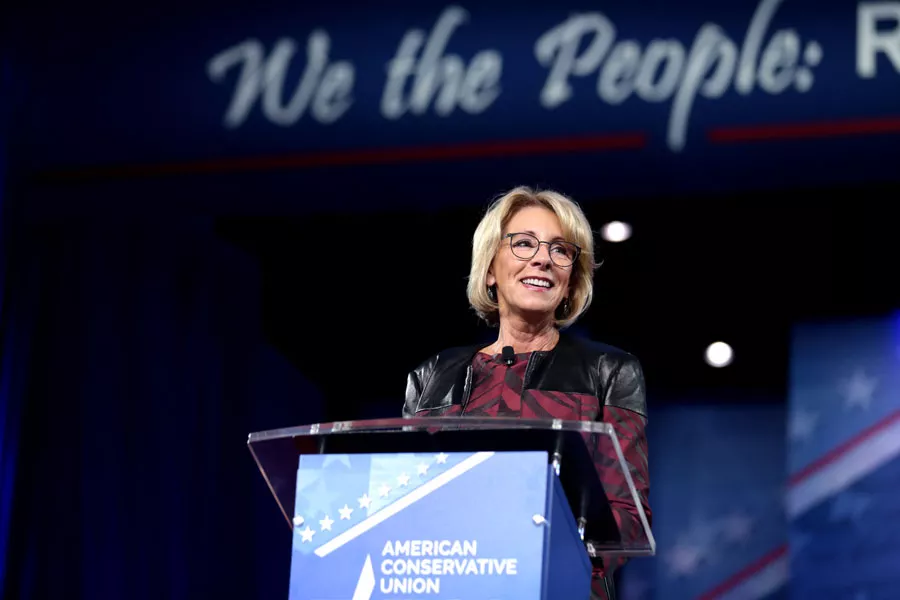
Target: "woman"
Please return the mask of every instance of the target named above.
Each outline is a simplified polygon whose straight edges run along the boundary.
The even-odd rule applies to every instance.
[[[634,356],[615,348],[566,335],[562,331],[576,321],[590,306],[593,288],[594,255],[592,230],[580,207],[560,193],[518,187],[494,202],[475,231],[468,291],[469,302],[479,316],[489,324],[498,327],[498,337],[492,345],[449,349],[433,356],[409,374],[403,415],[409,417],[462,415],[606,421],[614,426],[648,520],[652,517],[648,503],[649,485],[647,453],[645,387],[641,365]],[[620,529],[638,532],[641,525],[626,486],[610,480],[604,483]],[[594,571],[593,597],[610,597],[612,572],[623,561]]]

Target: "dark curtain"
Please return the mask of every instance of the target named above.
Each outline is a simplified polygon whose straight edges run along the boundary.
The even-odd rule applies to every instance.
[[[106,223],[82,219],[22,228],[22,272],[30,274],[31,284],[20,286],[22,302],[33,310],[24,405],[5,598],[114,599],[282,598],[287,596],[291,542],[290,532],[245,446],[250,431],[319,421],[322,407],[319,393],[264,342],[260,324],[260,279],[255,264],[217,240],[206,223]]]
[[[20,362],[24,356],[21,331],[11,323],[12,309],[6,301],[8,295],[7,284],[7,263],[9,238],[8,234],[9,224],[6,207],[7,171],[7,144],[9,128],[10,65],[4,49],[0,49],[0,594],[3,590],[9,547],[13,497],[18,449],[18,434],[21,394],[17,393],[20,380],[16,375]]]

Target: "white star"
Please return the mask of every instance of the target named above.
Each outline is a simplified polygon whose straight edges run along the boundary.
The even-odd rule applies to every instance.
[[[293,518],[293,524],[298,527],[302,525],[303,525],[304,521],[303,517],[299,515],[298,515]]]
[[[418,475],[420,476],[424,476],[426,475],[429,468],[429,465],[423,462],[418,465]]]
[[[410,480],[410,477],[404,473],[401,474],[401,475],[397,477],[398,486],[399,485],[403,487],[407,486]]]
[[[302,542],[311,542],[315,532],[308,525],[304,530],[300,532],[302,537]]]
[[[340,517],[341,520],[349,520],[353,511],[346,503],[343,508],[339,509]]]
[[[796,441],[806,441],[811,437],[818,423],[819,415],[801,408],[798,408],[791,413],[789,427],[789,435],[791,440]]]
[[[848,521],[858,522],[868,509],[872,502],[871,498],[866,494],[850,492],[844,492],[836,497],[832,504],[830,514],[830,518],[831,522]]]
[[[679,542],[668,554],[666,558],[669,566],[670,575],[676,576],[681,575],[690,575],[694,573],[702,560],[703,554],[699,546]]]
[[[361,508],[363,508],[368,509],[373,501],[367,496],[369,495],[365,494],[360,498],[358,500],[360,509]]]
[[[633,578],[627,578],[623,583],[623,600],[640,600],[649,596],[649,592],[651,591],[651,585],[643,579]]]
[[[872,400],[872,396],[878,384],[877,378],[867,376],[863,369],[856,369],[851,377],[841,381],[840,388],[845,401],[844,406],[847,410],[857,406],[865,411],[869,408]]]
[[[436,456],[436,462],[439,464],[445,464],[448,458],[448,455],[442,452]]]
[[[322,531],[330,531],[332,526],[334,522],[327,514],[325,518],[319,521],[320,526]]]
[[[391,487],[386,484],[383,484],[379,490],[380,494],[382,498],[387,496],[390,492],[391,491]]]
[[[722,529],[725,539],[730,542],[746,542],[749,538],[752,532],[753,523],[751,518],[742,512],[736,512],[722,519]]]
[[[328,467],[331,463],[336,462],[340,463],[347,467],[348,469],[351,468],[350,459],[348,455],[344,454],[342,455],[326,455],[323,462],[323,468]]]
[[[813,542],[813,536],[802,532],[795,532],[790,535],[790,540],[789,540],[791,555],[795,556],[807,548]]]

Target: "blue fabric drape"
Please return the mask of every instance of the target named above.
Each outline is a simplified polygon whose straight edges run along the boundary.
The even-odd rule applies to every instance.
[[[203,224],[69,222],[36,227],[27,238],[29,269],[41,276],[29,296],[35,314],[26,397],[6,598],[113,599],[286,598],[290,555],[290,532],[245,446],[249,431],[320,420],[321,402],[318,392],[266,344],[260,333],[260,287],[255,265],[220,243]]]

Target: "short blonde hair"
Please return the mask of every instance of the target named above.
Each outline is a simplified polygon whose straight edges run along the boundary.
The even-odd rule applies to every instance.
[[[573,265],[570,283],[571,291],[568,298],[569,306],[568,314],[555,317],[556,326],[562,329],[574,323],[590,306],[593,295],[593,272],[595,268],[593,232],[587,219],[579,205],[559,192],[548,190],[539,191],[520,185],[493,201],[475,231],[472,242],[472,258],[467,290],[468,301],[478,315],[489,324],[493,325],[499,322],[499,304],[489,298],[486,280],[488,272],[500,247],[505,228],[516,213],[524,207],[537,206],[547,208],[557,216],[566,239],[578,245],[582,249],[577,262]]]

